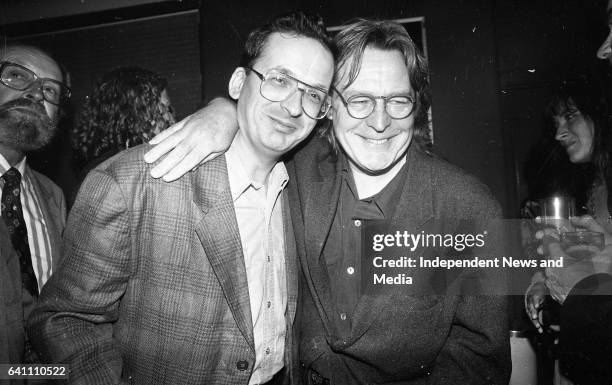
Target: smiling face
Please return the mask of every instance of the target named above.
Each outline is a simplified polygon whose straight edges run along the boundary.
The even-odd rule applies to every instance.
[[[21,91],[12,89],[0,83],[0,144],[20,153],[38,149],[47,144],[53,136],[57,127],[58,106],[51,104],[43,99],[40,81],[36,81],[28,88]],[[40,78],[49,78],[62,82],[63,78],[59,67],[55,61],[39,50],[29,47],[19,47],[7,48],[3,54],[0,61],[6,61],[21,65],[32,71]]]
[[[564,106],[560,106],[559,111],[553,118],[556,129],[555,139],[564,147],[572,163],[585,163],[591,161],[593,153],[594,124],[592,120],[582,114],[575,106],[571,100]]]
[[[272,102],[264,98],[260,93],[261,79],[252,71],[240,67],[235,70],[230,81],[229,92],[231,97],[238,99],[237,108],[239,128],[238,136],[258,155],[270,159],[277,159],[294,147],[308,136],[316,124],[316,120],[309,117],[303,112],[301,104],[302,91],[298,90],[282,102]],[[267,39],[263,52],[255,61],[251,67],[263,74],[273,69],[283,72],[305,83],[327,90],[330,86],[333,74],[333,58],[329,50],[313,38],[276,33],[272,33]]]
[[[392,119],[385,110],[383,101],[378,98],[376,107],[370,116],[363,119],[356,119],[350,116],[346,108],[339,97],[335,94],[332,105],[333,111],[332,115],[334,135],[344,151],[348,155],[351,165],[370,175],[383,174],[395,165],[404,155],[412,139],[414,128],[414,113],[403,119]],[[360,71],[354,82],[344,89],[342,83],[347,74],[341,76],[338,89],[346,99],[356,95],[386,96],[397,95],[414,95],[409,78],[409,74],[404,58],[398,50],[382,50],[374,48],[366,48],[363,55]],[[338,73],[343,74],[344,69],[340,69]]]

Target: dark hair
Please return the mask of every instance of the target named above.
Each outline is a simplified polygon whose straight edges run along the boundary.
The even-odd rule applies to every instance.
[[[333,54],[334,52],[331,42],[326,32],[325,26],[320,16],[307,14],[301,11],[296,11],[281,15],[271,20],[263,26],[257,28],[250,33],[245,44],[240,63],[241,67],[251,67],[262,53],[270,35],[274,33],[278,33],[311,38],[317,41],[326,48]]]
[[[606,100],[602,89],[601,82],[596,81],[588,75],[582,75],[563,81],[546,108],[546,113],[550,123],[554,126],[552,119],[555,115],[559,115],[568,110],[575,109],[579,110],[582,115],[592,121],[594,128],[593,147],[591,163],[593,163],[598,170],[602,172],[608,169],[610,165],[611,138],[610,137],[608,109]]]
[[[77,121],[72,131],[72,143],[77,162],[85,163],[110,151],[117,151],[140,144],[153,137],[156,132],[165,129],[175,121],[171,110],[161,102],[161,94],[167,87],[167,81],[154,72],[137,67],[119,67],[105,74],[97,83],[91,96],[87,96],[81,111],[77,117]]]
[[[411,85],[415,92],[416,102],[413,139],[418,143],[425,144],[430,142],[429,133],[429,119],[428,112],[431,102],[429,83],[429,75],[427,61],[404,28],[396,22],[385,20],[358,19],[348,23],[336,36],[334,40],[337,51],[334,84],[335,88],[342,91],[352,84],[356,79],[361,69],[362,59],[366,48],[374,48],[387,51],[399,51],[405,59]],[[333,147],[337,149],[337,146],[330,123],[322,128],[322,135],[328,138]]]
[[[595,185],[609,179],[612,174],[610,159],[612,148],[612,141],[608,108],[602,82],[588,72],[573,75],[562,82],[553,95],[545,110],[548,128],[544,136],[532,153],[526,165],[525,173],[530,190],[530,196],[534,199],[539,199],[555,193],[567,194],[575,197],[578,208],[585,206]],[[556,130],[553,118],[576,109],[588,120],[593,123],[593,146],[591,159],[588,163],[577,164],[571,163],[565,150],[555,138]],[[535,155],[535,151],[545,154],[542,156]]]

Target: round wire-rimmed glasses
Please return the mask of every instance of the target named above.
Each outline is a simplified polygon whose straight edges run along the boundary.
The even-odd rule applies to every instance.
[[[371,115],[375,109],[378,99],[382,100],[384,104],[384,108],[388,115],[393,119],[405,119],[413,113],[415,104],[414,97],[410,95],[375,96],[366,94],[353,95],[346,99],[335,87],[334,90],[347,109],[350,116],[356,119],[364,119]]]

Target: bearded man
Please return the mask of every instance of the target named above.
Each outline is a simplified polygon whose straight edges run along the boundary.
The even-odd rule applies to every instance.
[[[36,361],[24,329],[25,320],[36,302],[41,289],[48,279],[59,259],[61,235],[65,224],[66,210],[62,190],[46,177],[27,166],[26,154],[41,148],[50,142],[57,130],[58,115],[62,104],[70,98],[70,90],[66,84],[60,67],[49,55],[34,46],[13,45],[0,49],[0,199],[1,203],[0,240],[0,363],[27,363]]]

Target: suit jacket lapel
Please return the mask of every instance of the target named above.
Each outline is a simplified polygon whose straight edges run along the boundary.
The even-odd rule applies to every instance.
[[[221,156],[201,167],[191,175],[194,188],[194,204],[197,211],[202,213],[202,217],[195,230],[199,237],[211,265],[218,279],[238,327],[253,351],[255,351],[250,303],[245,263],[228,179],[225,157]]]
[[[426,159],[426,155],[412,145],[407,154],[406,171],[406,177],[401,189],[400,198],[390,219],[390,230],[405,230],[411,233],[418,233],[423,225],[433,218],[433,205],[432,198],[433,190],[430,164]],[[382,314],[386,306],[393,300],[391,296],[381,296],[363,295],[355,310],[353,327],[352,338],[357,339],[366,332],[374,320]]]
[[[333,304],[329,277],[325,263],[321,258],[323,246],[331,228],[338,204],[341,180],[341,161],[333,162],[325,161],[320,163],[319,175],[308,183],[307,190],[300,195],[305,196],[304,212],[307,258],[301,261],[311,292],[315,298],[315,302],[320,312],[326,315],[322,319],[329,336],[333,334],[331,329],[333,324],[330,320],[333,315]]]

